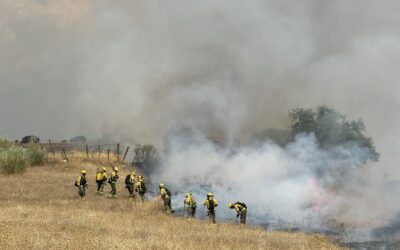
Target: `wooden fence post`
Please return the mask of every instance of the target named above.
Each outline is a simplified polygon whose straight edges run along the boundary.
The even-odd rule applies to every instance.
[[[118,142],[117,147],[117,162],[119,162],[120,158],[120,145]]]
[[[88,160],[89,158],[89,151],[88,144],[86,144],[86,153]]]
[[[64,154],[64,158],[67,162],[68,160],[65,149],[64,148],[62,149]]]
[[[56,160],[54,151],[52,145],[51,141],[49,138],[49,143],[51,151],[53,155],[54,161]]]
[[[129,150],[129,146],[127,146],[126,150],[123,157],[123,161],[124,163]]]
[[[107,152],[107,158],[109,164],[110,158],[110,149],[108,149]]]

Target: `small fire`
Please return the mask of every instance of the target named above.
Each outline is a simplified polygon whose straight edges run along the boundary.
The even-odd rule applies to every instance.
[[[315,211],[319,213],[322,205],[322,196],[320,190],[319,185],[317,181],[313,176],[309,181],[308,183],[308,187],[311,192],[312,196],[312,205],[313,211]]]
[[[308,183],[308,187],[312,195],[312,207],[313,211],[317,212],[320,216],[326,217],[326,213],[325,215],[323,209],[330,204],[335,198],[337,193],[336,188],[332,188],[328,190],[325,189],[320,186],[316,178],[312,177],[309,181]]]

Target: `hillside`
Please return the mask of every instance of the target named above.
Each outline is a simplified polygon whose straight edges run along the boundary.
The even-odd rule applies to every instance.
[[[118,185],[119,199],[109,199],[104,196],[96,196],[94,178],[96,165],[92,163],[85,163],[88,173],[89,188],[86,199],[82,200],[78,197],[76,188],[72,184],[78,175],[82,162],[63,163],[59,162],[37,167],[31,167],[23,174],[11,176],[0,174],[0,181],[3,185],[0,198],[0,249],[156,249],[342,249],[323,236],[317,235],[308,235],[301,233],[267,232],[261,229],[249,228],[242,228],[236,225],[224,224],[210,225],[204,221],[189,221],[182,218],[168,216],[161,212],[161,204],[155,200],[143,203],[128,200],[126,191],[124,187],[124,178],[129,170],[122,168]]]

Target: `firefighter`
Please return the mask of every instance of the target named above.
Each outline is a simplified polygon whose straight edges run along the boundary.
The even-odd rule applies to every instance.
[[[138,176],[138,179],[136,185],[136,189],[135,189],[138,193],[141,198],[141,201],[145,201],[145,194],[147,190],[146,191],[146,186],[143,180],[143,177],[142,176]]]
[[[111,191],[108,197],[111,198],[116,198],[116,194],[117,192],[116,187],[116,183],[119,177],[118,175],[118,171],[119,171],[118,167],[115,167],[113,172],[112,172],[111,176],[108,181],[110,183],[111,187]]]
[[[170,213],[174,212],[173,211],[171,205],[171,192],[167,189],[163,183],[160,183],[159,186],[160,191],[160,195],[164,202],[164,208],[165,212]]]
[[[135,176],[135,172],[132,171],[131,173],[126,176],[125,180],[126,188],[128,189],[129,195],[129,199],[131,200],[135,197],[134,192]]]
[[[228,205],[230,209],[235,209],[237,213],[237,218],[240,217],[240,223],[241,225],[245,225],[246,223],[247,207],[245,203],[241,202],[240,202],[233,203],[229,203],[229,205]]]
[[[107,179],[107,172],[105,167],[104,167],[100,170],[99,168],[98,171],[96,174],[97,192],[97,194],[103,194],[105,183],[106,185]]]
[[[210,222],[211,220],[214,225],[216,222],[215,207],[219,206],[218,205],[218,204],[217,200],[216,200],[211,192],[210,192],[208,193],[207,194],[207,198],[204,202],[204,206],[208,207],[207,208],[207,214],[209,218]]]
[[[87,185],[86,176],[87,171],[85,170],[81,170],[80,172],[81,174],[77,179],[75,182],[75,186],[78,187],[78,192],[79,196],[83,199],[85,196],[85,192],[88,187]]]
[[[190,193],[186,193],[186,197],[184,201],[184,205],[186,206],[186,210],[187,214],[189,217],[194,218],[196,213],[197,203],[192,194]]]

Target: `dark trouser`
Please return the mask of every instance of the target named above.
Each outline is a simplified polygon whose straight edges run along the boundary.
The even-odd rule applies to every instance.
[[[79,185],[78,188],[78,193],[81,198],[85,197],[85,193],[86,187],[83,185]]]
[[[111,190],[110,194],[113,196],[115,196],[117,191],[116,190],[116,182],[113,181],[109,184],[111,184]]]
[[[194,218],[196,213],[196,207],[192,206],[188,206],[187,209],[187,215]]]
[[[130,195],[128,196],[131,198],[133,198],[135,196],[134,191],[134,185],[132,184],[126,184],[126,188],[128,189]]]
[[[97,186],[97,192],[103,192],[104,188],[105,182],[104,180],[96,180]]]
[[[164,210],[169,213],[172,211],[171,204],[171,197],[167,197],[165,198],[164,199]]]
[[[216,222],[215,210],[208,210],[207,214],[208,214],[209,219],[214,225]]]
[[[145,193],[143,192],[139,192],[139,196],[141,197],[141,201],[145,201]]]
[[[246,221],[247,209],[242,209],[240,215],[240,224],[246,224]]]

